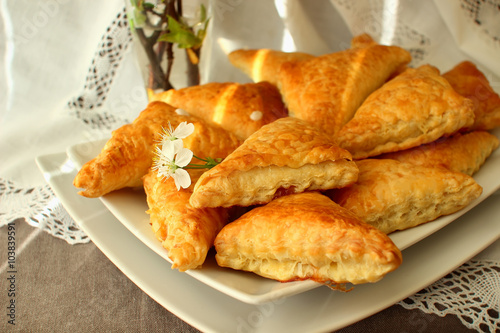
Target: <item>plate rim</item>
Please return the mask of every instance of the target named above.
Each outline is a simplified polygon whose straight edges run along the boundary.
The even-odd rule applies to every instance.
[[[410,263],[404,262],[401,267],[376,284],[361,285],[355,289],[354,294],[331,293],[334,297],[326,296],[319,288],[297,295],[286,298],[283,305],[276,305],[276,311],[263,326],[259,328],[258,332],[272,332],[283,324],[288,325],[281,317],[289,315],[289,309],[298,304],[318,307],[326,317],[313,317],[324,321],[313,328],[309,327],[309,331],[316,332],[339,329],[365,318],[388,307],[432,283],[448,273],[500,238],[500,220],[479,218],[478,224],[491,224],[497,229],[495,233],[479,228],[465,220],[474,219],[473,214],[468,212],[456,222],[430,236],[435,238],[442,234],[446,239],[451,238],[452,242],[432,242],[429,238],[403,251]],[[134,273],[148,278],[149,270],[155,270],[150,267],[145,269],[136,263],[127,268],[126,260],[116,260],[108,244],[97,244],[91,231],[89,236],[103,252],[127,277],[152,298],[187,323],[203,331],[211,332],[228,331],[227,325],[234,325],[234,321],[229,320],[225,311],[219,311],[224,302],[229,303],[226,310],[236,312],[241,317],[255,313],[259,308],[254,305],[244,303],[223,294],[190,277],[179,280],[181,287],[190,289],[194,284],[212,297],[219,298],[219,302],[213,302],[213,311],[221,316],[215,320],[199,314],[179,308],[179,304],[161,294],[161,287],[149,285]],[[53,172],[55,167],[52,159],[56,157],[61,158],[61,154],[37,157],[37,163],[48,183],[65,208],[74,214],[74,206],[78,206],[77,201],[103,205],[98,201],[89,201],[77,195],[74,189],[73,202],[60,193],[64,191],[55,180],[69,175],[62,173]],[[398,291],[389,294],[388,299],[377,302],[377,306],[369,306],[370,300],[360,305],[356,297],[365,292],[379,294],[384,287],[380,282],[390,284],[393,280],[397,282],[389,287]],[[135,240],[145,255],[153,254],[150,259],[159,262],[164,261],[140,241],[108,211],[104,210],[101,218],[126,232],[131,239]],[[443,264],[435,264],[441,272],[433,274],[427,274],[419,267],[412,266],[412,260],[416,260],[425,255],[430,259],[423,261],[424,267],[441,256],[447,256],[451,258]],[[475,249],[467,251],[467,256],[457,259],[456,252],[464,252],[466,247],[456,242],[455,233],[484,240],[486,237],[489,241],[479,244],[471,242]],[[493,210],[498,214],[498,206],[499,194],[486,199],[486,203],[482,204],[485,209],[476,211],[478,216],[487,215]],[[336,311],[324,314],[324,306],[334,307],[337,301],[341,305],[338,310],[347,311],[347,316],[342,316]],[[344,300],[355,299],[357,312],[353,313],[344,308]],[[308,303],[307,299],[326,298],[325,303]],[[169,277],[180,273],[167,269],[164,273]],[[450,250],[441,252],[436,256],[432,247]],[[290,331],[300,331],[301,327],[290,327]],[[298,316],[306,316],[306,312],[301,311]],[[315,325],[313,320],[304,324]],[[409,279],[397,277],[410,275]],[[412,276],[416,283],[410,283]],[[430,247],[426,247],[424,243],[430,243]],[[73,184],[64,184],[69,188]],[[76,221],[80,225],[83,221]],[[413,275],[411,269],[416,270]],[[361,305],[363,311],[359,312]],[[234,331],[234,326],[229,327]],[[417,278],[421,275],[422,279]]]

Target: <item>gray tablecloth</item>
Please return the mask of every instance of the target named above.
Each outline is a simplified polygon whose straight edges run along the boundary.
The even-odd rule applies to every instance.
[[[0,322],[0,332],[197,332],[199,331],[183,321],[158,304],[133,283],[92,243],[71,245],[18,219],[15,223],[16,240],[15,277],[13,285],[9,280],[7,251],[0,250],[0,261],[2,269],[0,274],[2,318]],[[465,332],[470,331],[454,316],[441,317],[427,314],[419,310],[406,310],[397,304],[338,332],[360,332]],[[15,291],[15,325],[10,324],[9,309],[9,287]],[[8,225],[0,228],[0,245],[7,247]]]

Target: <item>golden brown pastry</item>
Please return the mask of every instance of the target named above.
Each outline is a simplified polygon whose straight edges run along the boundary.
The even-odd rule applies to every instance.
[[[437,141],[406,150],[379,155],[377,158],[384,159],[392,159],[413,164],[432,167],[435,166],[443,167],[449,170],[464,173],[470,176],[477,172],[491,154],[499,145],[499,141],[497,137],[485,131],[475,131],[463,134],[458,133],[450,137],[438,139]]]
[[[388,159],[367,159],[356,162],[359,168],[359,179],[355,184],[349,187],[329,192],[330,198],[341,206],[351,211],[363,221],[372,225],[385,233],[407,229],[434,220],[438,217],[456,212],[465,207],[482,194],[482,187],[471,177],[462,173],[449,171],[443,168],[425,167]]]
[[[229,53],[228,58],[232,65],[239,69],[255,82],[259,82],[266,81],[278,87],[278,76],[281,65],[286,62],[304,60],[313,58],[314,56],[306,53],[298,52],[288,52],[266,49],[252,49],[248,50],[240,49]]]
[[[85,164],[78,173],[73,182],[75,187],[84,189],[78,194],[88,197],[99,197],[115,190],[127,187],[136,187],[142,185],[141,177],[145,175],[152,164],[154,146],[162,130],[170,124],[175,128],[180,123],[186,121],[194,124],[195,128],[194,132],[184,140],[184,147],[193,151],[196,156],[203,157],[224,158],[240,144],[240,140],[235,136],[219,127],[210,124],[196,117],[179,115],[173,107],[162,102],[151,102],[132,123],[123,126],[113,132],[111,137],[98,156]]]
[[[346,50],[329,54],[298,62],[290,62],[282,64],[280,72],[281,93],[291,115],[307,121],[317,126],[327,133],[332,135],[338,132],[342,126],[350,120],[357,109],[368,95],[378,88],[396,71],[401,67],[409,63],[411,59],[409,52],[397,46],[371,45],[367,43],[362,47],[356,47]]]
[[[235,221],[225,226],[216,238],[215,243],[217,263],[221,266],[253,272],[262,276],[284,282],[289,281],[310,279],[321,283],[334,284],[375,282],[398,267],[402,261],[401,253],[388,236],[356,218],[352,213],[341,207],[322,194],[315,192],[307,192],[281,197],[264,206],[253,209]]]
[[[365,33],[355,36],[351,39],[351,47],[352,49],[357,48],[364,48],[369,47],[375,45],[377,45],[377,42],[368,34]],[[403,64],[399,67],[388,77],[387,81],[400,74],[406,70],[408,64],[404,63],[406,64]]]
[[[494,91],[485,75],[470,61],[465,61],[460,63],[443,75],[458,93],[474,102],[475,112],[475,119],[474,124],[469,128],[472,130],[489,130],[500,126],[500,96]]]
[[[201,118],[207,121],[218,125],[242,139],[246,138],[264,125],[270,123],[279,118],[287,116],[287,112],[278,89],[270,83],[266,82],[242,84],[229,82],[223,83],[214,82],[201,85],[188,87],[176,90],[169,90],[153,96],[151,100],[159,100],[184,110],[190,114]]]
[[[162,242],[162,246],[168,251],[168,257],[173,261],[172,268],[182,271],[198,268],[203,264],[217,234],[227,222],[228,216],[227,210],[223,208],[193,208],[189,203],[189,198],[192,192],[192,187],[178,191],[172,178],[164,180],[162,177],[158,177],[156,172],[152,170],[142,178],[149,208],[148,212],[153,231],[158,239]],[[193,181],[205,170],[198,169],[188,169]]]
[[[376,41],[370,35],[366,33],[365,33],[358,35],[354,36],[351,40],[351,48],[364,48],[369,47],[375,45],[377,45]]]
[[[407,149],[434,141],[441,137],[450,135],[472,124],[474,120],[474,112],[472,102],[455,92],[448,82],[440,75],[438,69],[429,65],[424,65],[416,69],[410,68],[385,84],[366,99],[357,111],[355,116],[340,130],[336,136],[337,141],[341,147],[350,151],[355,159],[360,159],[384,153]]]
[[[266,203],[279,195],[301,192],[307,190],[322,190],[346,186],[356,181],[358,171],[348,152],[340,148],[325,134],[315,127],[297,118],[288,117],[277,120],[273,123],[264,126],[252,135],[239,147],[218,165],[204,173],[197,182],[190,200],[191,205],[195,207],[214,207],[247,206]]]

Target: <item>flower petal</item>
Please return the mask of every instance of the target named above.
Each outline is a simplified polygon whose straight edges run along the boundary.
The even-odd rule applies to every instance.
[[[194,124],[185,122],[181,122],[172,134],[172,136],[177,138],[180,139],[186,138],[194,132]]]
[[[175,154],[179,152],[183,147],[183,143],[182,139],[176,139],[172,141],[169,141],[171,145],[172,143],[174,147],[174,152]]]
[[[190,150],[186,148],[182,148],[177,152],[175,160],[175,164],[179,167],[182,167],[180,168],[187,166],[191,161],[193,156],[193,152]]]
[[[163,140],[161,152],[163,157],[169,161],[173,161],[176,153],[176,145],[175,141],[165,140],[164,142]],[[181,144],[182,146],[182,141]]]
[[[188,188],[191,184],[191,179],[189,174],[186,170],[178,168],[175,172],[174,172],[172,176],[175,182],[178,191],[180,187],[184,188]]]

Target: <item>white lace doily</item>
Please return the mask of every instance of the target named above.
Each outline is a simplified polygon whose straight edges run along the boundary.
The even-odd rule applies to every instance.
[[[132,35],[128,26],[127,14],[124,7],[106,30],[96,51],[88,71],[83,91],[80,95],[75,97],[68,103],[68,107],[72,112],[74,116],[93,129],[104,130],[110,130],[116,128],[117,123],[124,124],[129,121],[122,116],[116,113],[109,112],[104,108],[102,108],[104,102],[111,87],[118,68],[129,45],[132,41]]]
[[[101,137],[109,135],[109,131],[128,122],[125,115],[109,113],[102,107],[112,84],[118,68],[132,40],[131,34],[128,24],[125,8],[123,8],[107,28],[103,35],[90,65],[82,93],[67,103],[68,112],[78,120],[84,123],[88,128],[89,135],[93,137]],[[79,227],[63,207],[48,185],[24,187],[13,181],[0,178],[0,227],[17,219],[25,219],[30,225],[38,227],[54,236],[66,240],[69,244],[87,243],[90,239]]]
[[[432,313],[443,317],[449,314],[457,316],[466,327],[482,332],[500,332],[500,262],[490,261],[479,261],[471,260],[433,284],[417,293],[398,303],[406,309],[419,309],[427,313]],[[490,305],[496,305],[496,308],[491,308]]]
[[[54,236],[66,240],[69,244],[86,243],[90,241],[89,237],[82,231],[71,217],[62,206],[48,185],[26,188],[21,187],[13,182],[0,178],[0,227],[18,219],[23,218],[32,226],[38,227]]]

